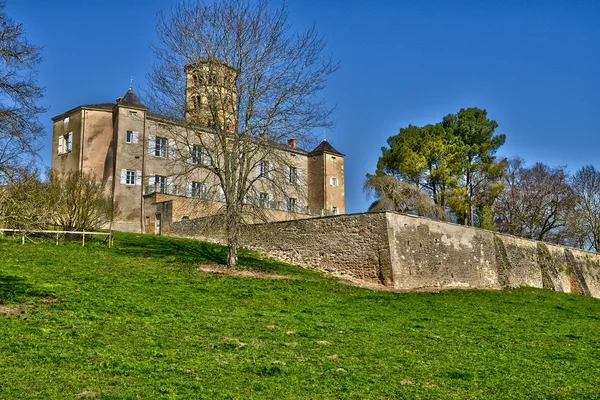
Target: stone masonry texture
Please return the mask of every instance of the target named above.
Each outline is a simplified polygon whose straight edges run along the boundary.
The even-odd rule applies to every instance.
[[[245,226],[242,241],[244,246],[281,260],[339,275],[374,282],[402,290],[441,288],[492,288],[497,289],[524,286],[543,288],[600,298],[600,254],[533,241],[474,228],[391,212],[342,215],[329,217],[251,225]],[[178,236],[212,238],[207,234],[198,235],[194,230],[194,221],[174,222],[172,233]],[[215,233],[212,237],[213,241],[223,241],[223,234]]]

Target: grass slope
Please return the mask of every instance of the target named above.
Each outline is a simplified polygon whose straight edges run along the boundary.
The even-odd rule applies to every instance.
[[[158,398],[254,399],[309,398],[339,399],[366,398],[522,398],[583,399],[600,398],[600,300],[530,288],[502,291],[451,291],[411,294],[372,291],[343,285],[318,273],[267,260],[245,252],[240,259],[243,265],[296,278],[287,280],[243,278],[197,272],[196,263],[224,262],[224,248],[187,240],[118,233],[113,250],[97,243],[83,248],[80,244],[20,243],[4,237],[0,243],[0,399],[69,399],[90,396],[101,399]]]

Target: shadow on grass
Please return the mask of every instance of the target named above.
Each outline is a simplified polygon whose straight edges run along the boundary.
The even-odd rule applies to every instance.
[[[226,246],[204,242],[198,240],[159,236],[119,233],[115,238],[115,248],[118,253],[138,257],[169,258],[176,262],[188,264],[214,263],[219,264],[225,264],[227,259],[227,250]],[[238,253],[239,265],[243,268],[251,268],[269,272],[286,273],[298,273],[298,268],[275,260],[264,258],[246,249],[240,249]]]
[[[0,304],[17,301],[21,300],[28,297],[41,297],[48,296],[49,293],[38,290],[31,284],[26,282],[24,278],[15,276],[0,274]]]

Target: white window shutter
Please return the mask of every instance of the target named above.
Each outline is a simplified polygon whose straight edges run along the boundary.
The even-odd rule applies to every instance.
[[[300,185],[302,184],[302,170],[299,168],[297,168],[296,173],[297,184]]]
[[[67,152],[71,152],[72,150],[72,137],[73,135],[71,131],[67,136]]]
[[[139,132],[135,131],[134,130],[132,137],[132,143],[134,144],[138,144]]]
[[[187,197],[191,197],[192,195],[192,182],[188,180],[187,182],[186,180],[186,195]]]
[[[195,161],[195,156],[193,153],[193,145],[189,145],[187,146],[188,150],[188,155],[187,159],[188,163],[193,164],[197,163],[196,159]]]
[[[155,191],[155,175],[151,174],[148,178],[148,187],[149,185],[148,193],[154,193]]]
[[[170,160],[174,160],[176,156],[176,149],[175,140],[173,139],[169,139],[168,142],[168,157]]]
[[[286,174],[285,179],[286,183],[292,183],[290,182],[291,174],[291,167],[288,165],[286,165]]]
[[[63,140],[62,136],[59,136],[58,139],[58,154],[62,154],[63,150],[62,151],[63,145]]]
[[[297,198],[296,204],[297,208],[297,212],[300,213],[304,212],[303,211],[302,208],[302,202],[301,198]]]
[[[156,141],[156,137],[152,135],[149,135],[148,142],[148,152],[150,155],[154,155],[155,151]]]
[[[208,149],[204,148],[203,151],[203,162],[205,166],[209,166],[210,164],[210,155]]]
[[[256,166],[256,176],[259,177],[261,176],[261,171],[262,161],[259,161],[257,165]]]
[[[272,163],[268,162],[267,161],[266,167],[267,165],[267,175],[270,180],[272,177]]]
[[[120,183],[122,184],[126,184],[126,180],[127,170],[125,169],[121,169],[121,174]]]
[[[173,189],[172,182],[172,177],[170,176],[168,176],[166,180],[167,188],[166,192],[169,194],[174,194],[172,193]]]
[[[274,208],[274,198],[273,194],[268,194],[268,203],[267,208]]]
[[[220,194],[220,201],[222,202],[226,202],[226,198],[222,187],[219,188]]]
[[[142,171],[140,170],[136,170],[135,181],[135,185],[137,186],[141,186],[142,182]]]

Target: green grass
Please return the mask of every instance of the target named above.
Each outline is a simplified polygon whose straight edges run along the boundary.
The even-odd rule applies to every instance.
[[[97,399],[174,398],[239,399],[472,398],[600,399],[600,300],[530,288],[502,291],[448,291],[410,294],[373,291],[347,286],[315,272],[268,260],[244,251],[240,258],[242,265],[296,278],[283,280],[244,278],[198,272],[195,264],[225,261],[224,248],[187,240],[117,233],[114,249],[95,242],[82,248],[80,243],[20,243],[9,238],[0,239],[0,342],[0,399],[73,399],[86,392]]]

